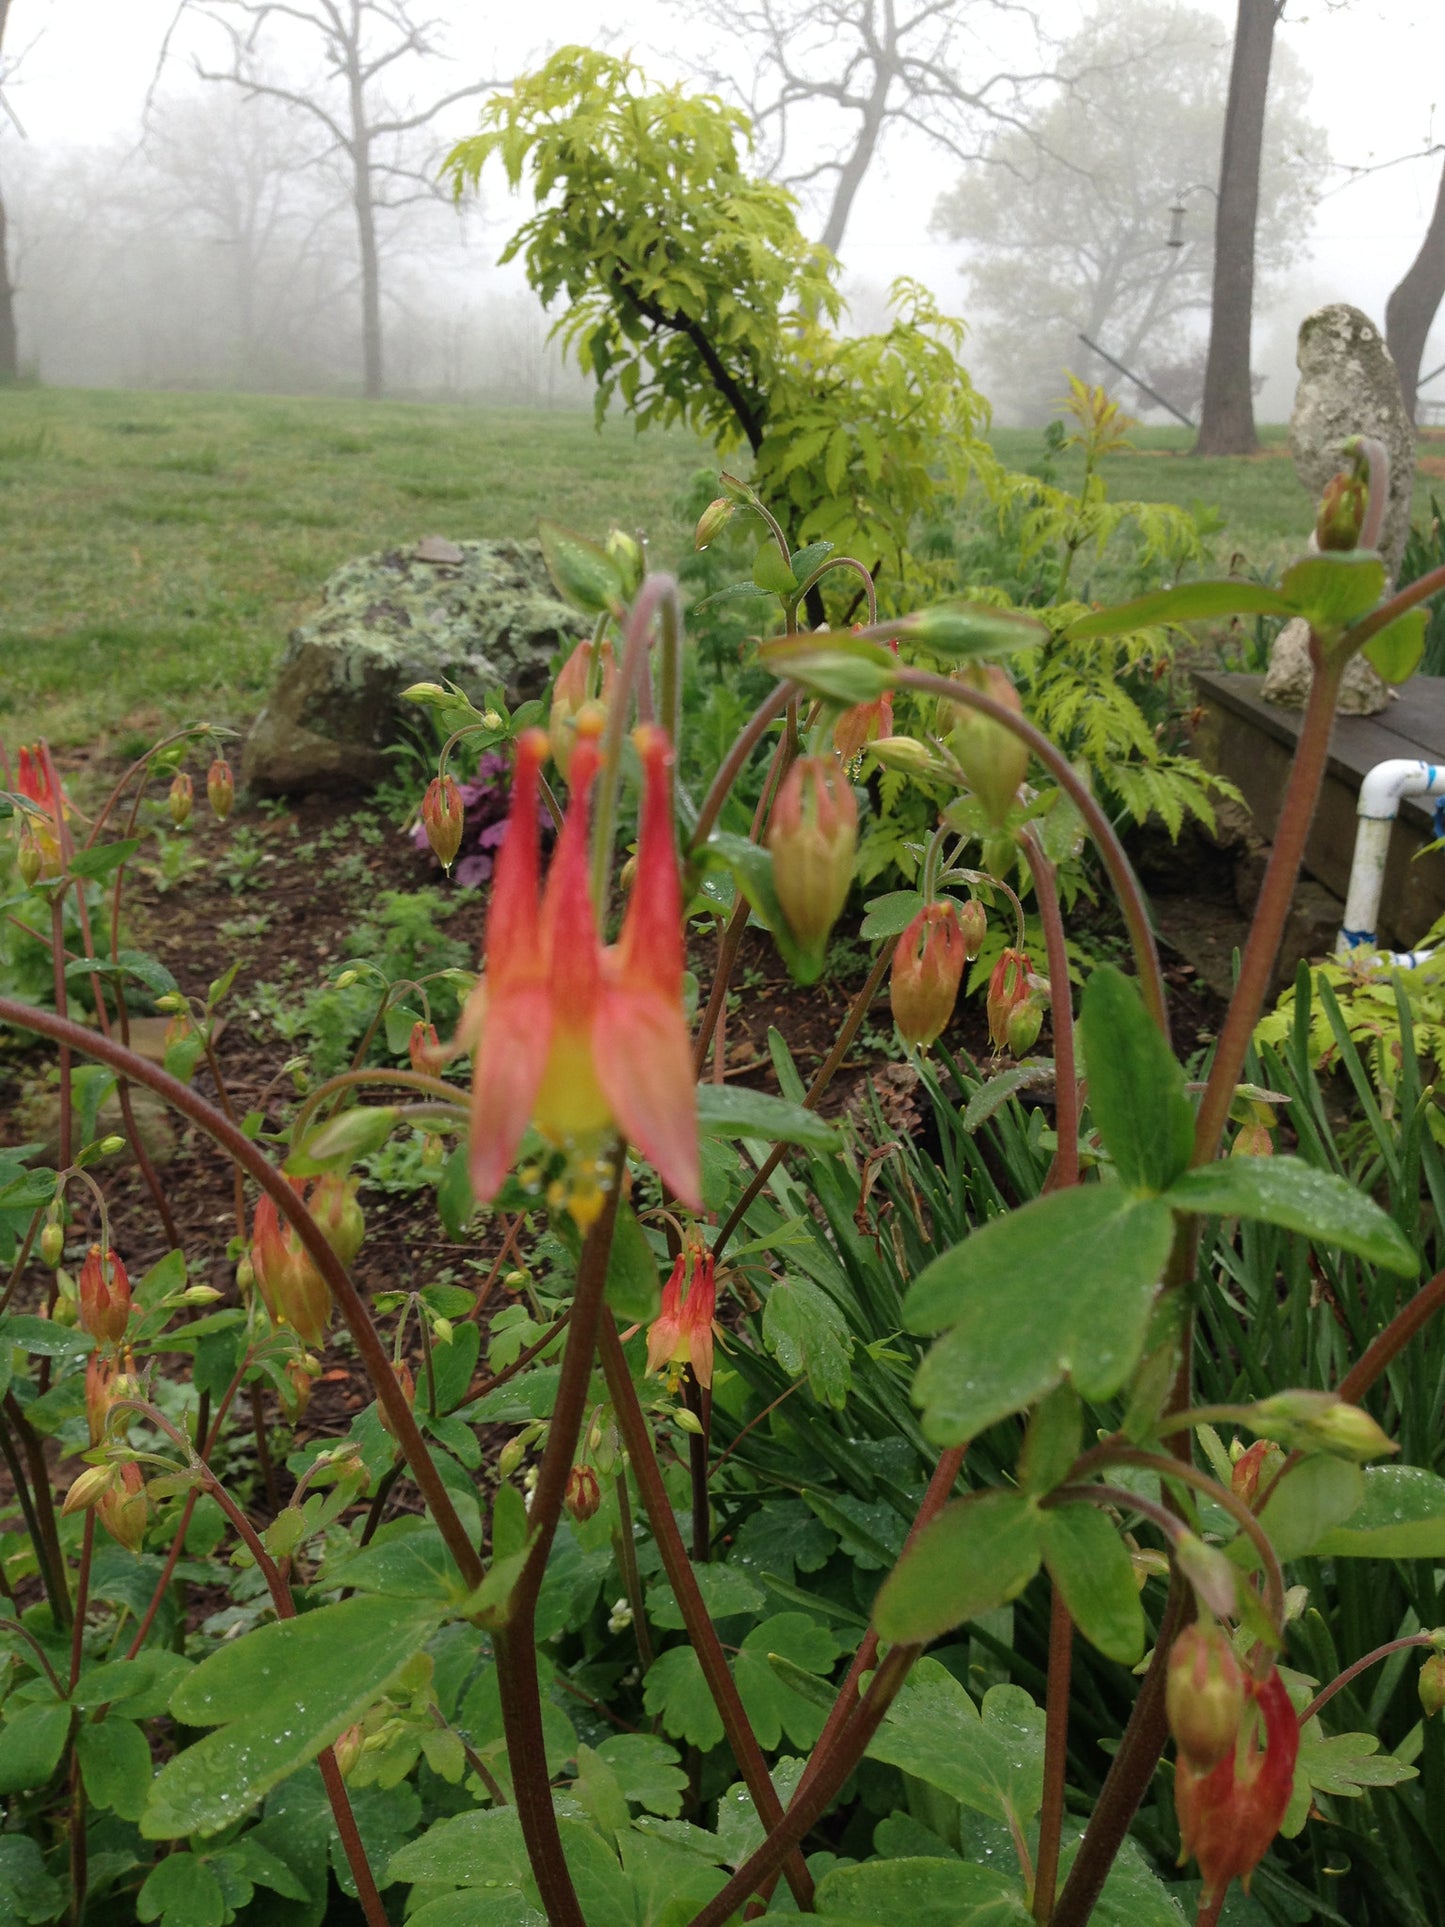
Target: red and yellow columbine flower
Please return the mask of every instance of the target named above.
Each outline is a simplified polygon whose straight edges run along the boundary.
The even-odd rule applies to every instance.
[[[852,706],[840,714],[834,725],[833,746],[845,766],[849,767],[858,760],[869,743],[893,735],[893,712],[892,691],[885,691],[875,699]],[[888,645],[896,658],[900,647],[894,638]]]
[[[616,945],[602,946],[589,883],[589,795],[599,762],[595,730],[580,728],[571,754],[571,802],[542,892],[537,807],[540,768],[548,753],[548,738],[538,729],[520,736],[511,811],[497,865],[487,928],[485,970],[464,1019],[463,1034],[474,1049],[470,1168],[474,1192],[485,1202],[501,1187],[529,1120],[545,1139],[571,1153],[578,1167],[595,1159],[614,1130],[634,1144],[676,1196],[692,1209],[701,1209],[695,1087],[682,1003],[683,950],[681,894],[672,822],[669,743],[659,728],[644,725],[634,736],[644,766],[644,792],[635,882]],[[602,1196],[591,1179],[573,1188],[567,1202],[579,1223],[591,1222]]]
[[[952,1016],[967,955],[967,943],[956,908],[951,902],[939,901],[926,904],[905,930],[894,953],[890,978],[890,1006],[900,1035],[908,1046],[925,1050],[935,1042]]]
[[[700,1246],[691,1246],[678,1256],[663,1292],[659,1314],[648,1330],[647,1373],[676,1370],[689,1364],[699,1385],[710,1388],[713,1374],[713,1323],[716,1305],[715,1261],[711,1252]]]
[[[255,1281],[272,1321],[289,1325],[308,1346],[321,1347],[332,1310],[330,1289],[288,1218],[283,1221],[270,1194],[264,1192],[256,1204],[251,1259]],[[292,1179],[293,1188],[301,1194],[304,1181]]]
[[[124,1337],[131,1310],[131,1290],[125,1266],[115,1251],[92,1243],[78,1276],[79,1322],[84,1331],[101,1344],[118,1344]]]
[[[1248,1891],[1250,1877],[1278,1831],[1291,1797],[1299,1745],[1299,1724],[1278,1671],[1272,1667],[1263,1682],[1248,1679],[1247,1687],[1261,1718],[1248,1717],[1248,1736],[1207,1771],[1196,1765],[1181,1751],[1176,1766],[1175,1799],[1181,1834],[1181,1863],[1192,1854],[1197,1859],[1208,1899],[1217,1900],[1236,1876]],[[1260,1718],[1266,1745],[1262,1752],[1259,1745]]]
[[[52,786],[48,754],[42,744],[19,747],[17,762],[16,785],[18,793],[42,812],[44,817],[28,813],[22,824],[22,841],[27,830],[40,857],[37,875],[47,879],[59,875],[61,865],[60,822],[71,814],[69,801],[58,781]]]
[[[1014,1010],[1029,1001],[1031,964],[1027,953],[1006,947],[1001,953],[990,976],[986,1002],[986,1010],[991,1040],[999,1052],[1010,1045],[1009,1022]]]

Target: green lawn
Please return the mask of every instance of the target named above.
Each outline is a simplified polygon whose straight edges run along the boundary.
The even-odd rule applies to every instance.
[[[655,564],[675,565],[690,537],[681,502],[698,467],[713,466],[705,448],[683,432],[637,434],[620,418],[595,433],[590,415],[315,399],[17,389],[0,395],[0,732],[12,741],[43,733],[62,746],[109,738],[124,754],[165,726],[197,719],[242,726],[257,709],[287,633],[343,559],[435,532],[455,538],[528,536],[541,513],[598,536],[614,522],[646,530]],[[1184,429],[1138,429],[1135,449],[1110,458],[1104,469],[1113,496],[1212,505],[1225,517],[1215,550],[1221,566],[1238,552],[1263,569],[1282,562],[1309,529],[1312,510],[1281,447],[1283,430],[1264,431],[1274,451],[1250,460],[1194,460]],[[1044,452],[1039,432],[998,430],[998,450],[1013,467],[1032,467]],[[1064,459],[1059,479],[1073,481],[1078,460]]]
[[[166,724],[201,719],[240,726],[257,710],[284,638],[333,570],[348,557],[437,533],[457,539],[530,536],[541,514],[600,536],[613,522],[646,531],[658,563],[676,559],[689,535],[680,515],[681,498],[708,451],[685,433],[638,436],[620,419],[595,434],[590,415],[312,399],[11,389],[0,394],[0,731],[12,741],[43,733],[60,745],[119,735],[122,753]]]

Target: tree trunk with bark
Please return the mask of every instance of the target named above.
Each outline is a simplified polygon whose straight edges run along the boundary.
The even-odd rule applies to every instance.
[[[1416,421],[1420,366],[1426,342],[1445,291],[1445,166],[1444,164],[1432,218],[1416,258],[1388,299],[1385,311],[1386,343],[1398,371],[1406,412]]]
[[[1254,419],[1250,357],[1255,271],[1255,247],[1263,137],[1273,39],[1283,0],[1239,0],[1221,158],[1210,336],[1199,434],[1194,453],[1204,455],[1248,454],[1259,448]]]

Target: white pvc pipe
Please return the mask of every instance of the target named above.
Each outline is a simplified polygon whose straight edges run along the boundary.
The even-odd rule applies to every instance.
[[[1377,921],[1392,827],[1402,799],[1407,796],[1445,796],[1445,767],[1420,760],[1394,759],[1375,766],[1363,778],[1357,807],[1358,827],[1338,948],[1342,951],[1377,947]],[[1381,951],[1382,959],[1401,968],[1412,968],[1433,953],[1427,950],[1398,953]]]

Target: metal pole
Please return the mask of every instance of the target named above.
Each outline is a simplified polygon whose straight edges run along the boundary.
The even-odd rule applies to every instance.
[[[1149,385],[1080,331],[1077,337],[1088,347],[1192,431],[1197,428],[1197,424]]]

